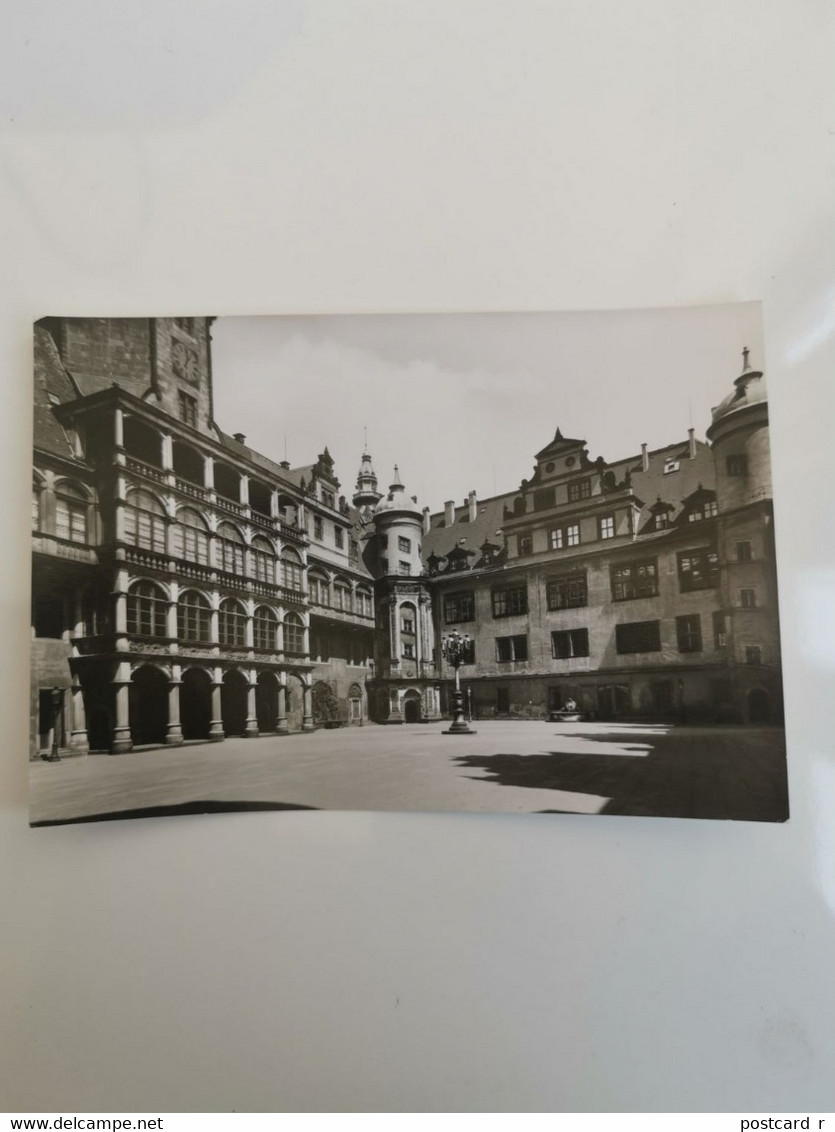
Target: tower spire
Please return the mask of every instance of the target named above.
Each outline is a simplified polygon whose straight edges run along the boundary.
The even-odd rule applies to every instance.
[[[353,499],[354,506],[360,510],[373,508],[382,497],[382,493],[378,491],[378,480],[371,461],[371,457],[367,449],[367,434],[358,474]]]

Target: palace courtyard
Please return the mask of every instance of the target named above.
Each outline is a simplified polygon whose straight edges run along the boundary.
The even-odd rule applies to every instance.
[[[251,809],[283,809],[576,813],[777,821],[788,818],[784,733],[779,728],[674,726],[615,723],[556,723],[536,721],[479,721],[475,736],[443,736],[445,724],[359,727],[134,751],[117,757],[103,754],[30,764],[30,819],[33,825],[172,814]]]

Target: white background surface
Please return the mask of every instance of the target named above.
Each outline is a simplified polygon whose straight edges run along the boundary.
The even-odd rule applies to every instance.
[[[3,10],[0,108],[3,549],[2,764],[0,1108],[46,1110],[823,1110],[835,1107],[835,770],[832,741],[835,598],[833,499],[833,6],[816,0],[613,0],[392,2],[63,4],[15,0]],[[630,818],[247,814],[28,830],[26,807],[30,321],[47,313],[110,314],[581,308],[700,303],[763,298],[778,525],[792,820],[781,826]]]

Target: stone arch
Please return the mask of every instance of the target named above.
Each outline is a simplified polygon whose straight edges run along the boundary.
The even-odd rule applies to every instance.
[[[129,717],[131,736],[135,746],[164,743],[168,724],[168,696],[169,676],[161,667],[150,663],[146,663],[136,667],[132,674],[129,696]]]
[[[210,674],[200,666],[192,666],[183,671],[180,692],[180,705],[181,725],[184,739],[209,739],[212,711],[212,686]]]
[[[236,503],[240,503],[240,492],[241,478],[239,473],[229,465],[217,460],[214,465],[214,481],[216,492],[224,498]]]
[[[248,681],[242,672],[235,668],[230,668],[224,673],[221,691],[221,710],[223,729],[226,736],[243,737],[246,731],[248,690]]]
[[[349,721],[353,724],[362,723],[364,714],[363,707],[363,690],[360,684],[354,682],[349,688],[348,692],[349,714]]]
[[[289,731],[301,731],[304,715],[304,692],[306,685],[304,678],[299,673],[290,671],[287,675],[286,690],[286,704],[288,727]]]
[[[772,704],[770,694],[762,687],[755,687],[749,691],[746,698],[748,719],[750,723],[764,724],[770,722],[772,715]]]
[[[167,636],[167,613],[169,601],[169,593],[167,587],[157,581],[139,577],[130,583],[127,596],[127,628],[129,635],[162,638]]]
[[[271,490],[267,484],[257,479],[250,478],[248,488],[248,493],[250,506],[253,511],[267,518],[271,517],[271,509],[272,495]]]
[[[199,564],[209,565],[209,544],[210,530],[205,517],[196,508],[186,505],[177,508],[171,531],[171,551],[174,557]]]
[[[256,715],[259,734],[272,733],[277,730],[278,720],[278,697],[281,693],[278,679],[274,672],[264,670],[257,676],[256,695]]]
[[[405,691],[403,698],[403,709],[404,721],[407,723],[416,723],[421,721],[422,717],[422,708],[420,691],[411,688]]]

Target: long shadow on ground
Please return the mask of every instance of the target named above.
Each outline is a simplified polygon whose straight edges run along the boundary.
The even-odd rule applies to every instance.
[[[317,810],[316,807],[277,802],[249,802],[208,800],[168,805],[159,805],[63,819],[52,819],[30,822],[31,827],[42,827],[59,825],[132,819],[139,818],[251,811]]]
[[[550,752],[538,755],[497,754],[490,756],[462,756],[458,764],[487,771],[486,781],[509,786],[599,795],[610,799],[599,811],[604,814],[679,817],[781,822],[789,817],[784,735],[780,729],[724,732],[720,738],[708,731],[672,729],[665,734],[612,734],[582,737],[583,743],[620,744],[621,753]],[[646,752],[641,755],[631,754],[637,749]]]

